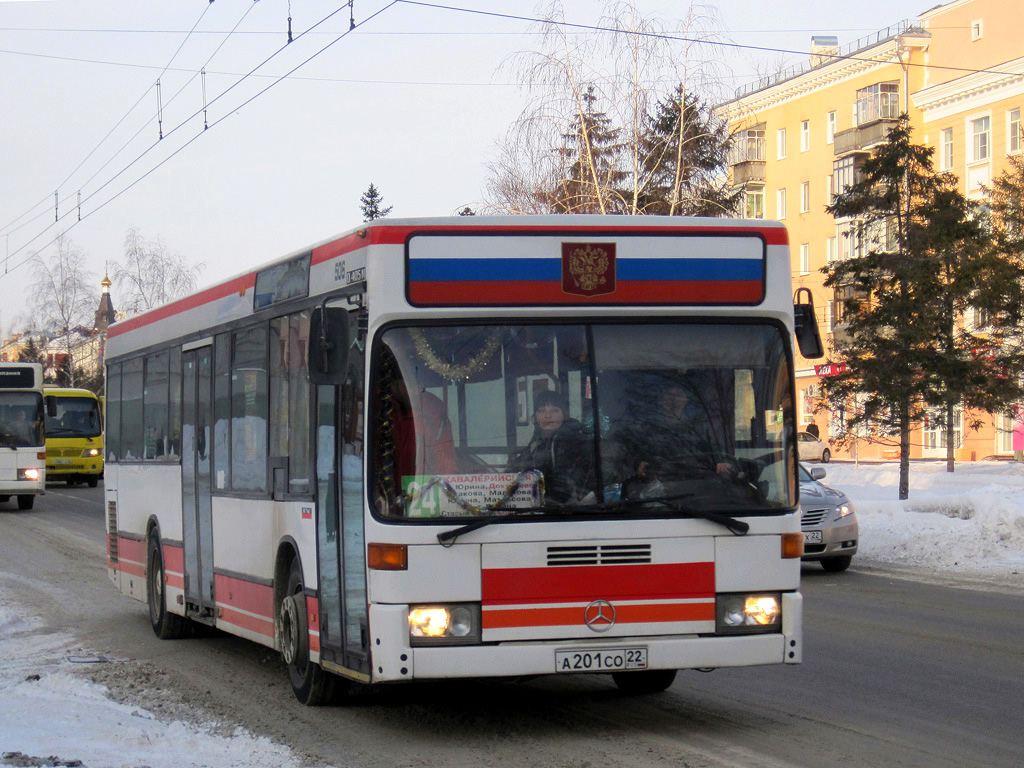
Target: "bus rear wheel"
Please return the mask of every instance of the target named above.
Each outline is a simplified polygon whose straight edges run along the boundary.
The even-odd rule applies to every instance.
[[[310,660],[308,621],[308,614],[300,564],[297,558],[291,564],[285,594],[278,609],[278,619],[282,656],[286,664],[294,694],[301,703],[310,706],[319,706],[331,702],[334,694],[335,677]]]
[[[672,685],[677,674],[677,670],[643,670],[645,671],[624,672],[612,673],[613,680],[619,689],[625,693],[634,694],[650,694],[662,692]]]
[[[178,639],[188,635],[189,623],[184,617],[169,613],[166,606],[165,575],[162,553],[158,532],[154,529],[149,538],[147,553],[147,600],[151,625],[155,634],[161,639]]]

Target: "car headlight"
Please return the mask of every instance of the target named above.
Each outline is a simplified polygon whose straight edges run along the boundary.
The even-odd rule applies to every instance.
[[[39,481],[41,473],[39,469],[35,468],[18,469],[18,480]]]
[[[835,512],[835,519],[838,520],[850,515],[853,514],[854,510],[852,503],[848,501],[837,506]]]
[[[716,630],[721,633],[743,633],[776,632],[781,631],[781,593],[761,593],[759,594],[719,594],[716,599]]]
[[[100,455],[99,449],[95,448],[90,448],[83,450],[82,457],[89,458],[96,457]]]
[[[408,618],[411,644],[416,645],[446,645],[480,643],[480,610],[478,604],[439,604],[410,606]]]

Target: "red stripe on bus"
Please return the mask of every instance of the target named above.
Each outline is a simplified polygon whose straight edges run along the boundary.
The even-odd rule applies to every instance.
[[[122,559],[117,568],[123,573],[134,576],[141,577],[146,577],[145,567],[143,565],[128,561]]]
[[[217,285],[150,311],[127,319],[112,325],[108,331],[108,338],[114,337],[215,301],[245,290],[247,292],[254,289],[256,273],[254,272],[233,279],[229,282]]]
[[[216,599],[218,603],[228,605],[246,611],[264,616],[272,617],[274,612],[274,594],[273,587],[221,574],[214,574]]]
[[[591,223],[585,226],[533,225],[517,226],[513,224],[506,226],[485,225],[475,226],[367,226],[369,244],[404,244],[409,236],[429,234],[466,234],[521,235],[528,234],[607,237],[636,235],[655,236],[661,235],[730,236],[761,236],[767,245],[789,245],[788,232],[784,227],[733,227],[721,225],[703,226],[671,226],[661,227],[639,226],[615,226],[613,217],[607,227]]]
[[[715,592],[715,570],[713,561],[690,563],[601,566],[556,566],[533,568],[485,569],[482,573],[482,596],[484,605],[506,605],[603,600],[685,599],[713,597]]]
[[[219,611],[218,623],[227,623],[250,631],[267,638],[272,641],[274,637],[274,625],[272,619],[261,616],[254,616],[222,606]]]
[[[409,299],[412,304],[420,306],[474,306],[625,305],[751,305],[759,303],[764,299],[764,283],[758,280],[712,281],[619,281],[613,293],[591,296],[582,296],[564,293],[560,281],[523,281],[418,281],[409,283]]]
[[[145,563],[147,558],[147,546],[146,542],[135,539],[118,536],[118,545],[119,559],[123,560],[126,559],[135,561],[141,563]]]
[[[482,629],[530,627],[575,626],[585,624],[585,606],[571,607],[484,610],[482,614]],[[615,624],[657,623],[711,621],[715,620],[715,606],[713,602],[701,603],[630,605],[615,605]]]
[[[313,249],[311,259],[311,265],[316,265],[366,247],[369,244],[365,234],[353,233]]]
[[[184,574],[184,556],[183,547],[173,545],[163,544],[163,554],[165,571],[172,571],[180,574]]]

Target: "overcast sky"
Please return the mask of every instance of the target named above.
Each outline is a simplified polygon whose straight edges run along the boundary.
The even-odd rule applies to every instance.
[[[387,0],[356,0],[353,15],[358,28],[349,34],[350,11],[326,0],[180,0],[158,3],[131,0],[0,0],[0,332],[6,337],[26,310],[33,252],[50,253],[59,230],[84,252],[97,284],[109,260],[120,258],[126,230],[133,226],[192,263],[206,264],[199,284],[209,284],[360,224],[359,196],[373,181],[397,216],[449,215],[481,200],[488,159],[527,101],[511,69],[500,67],[512,54],[537,47],[529,21]],[[844,45],[928,9],[926,0],[862,0],[856,3],[786,0],[767,3],[727,0],[717,4],[725,39],[742,46],[807,51],[812,34],[835,34]],[[753,80],[760,61],[770,69],[802,62],[806,57],[738,47],[717,48],[729,88]],[[538,7],[521,0],[475,0],[454,6],[522,17],[538,15]],[[565,0],[567,20],[597,25],[606,4],[593,0]],[[689,8],[688,2],[637,0],[644,16],[661,16],[669,26]],[[294,42],[286,46],[289,12]],[[163,110],[158,114],[157,79]]]

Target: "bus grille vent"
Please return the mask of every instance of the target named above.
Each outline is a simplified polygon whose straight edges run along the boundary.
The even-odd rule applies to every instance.
[[[111,560],[118,561],[117,515],[116,501],[107,501],[107,526],[109,553]]]
[[[605,565],[626,564],[645,564],[651,562],[651,544],[624,544],[618,545],[571,546],[550,546],[547,551],[547,566],[555,566]]]

